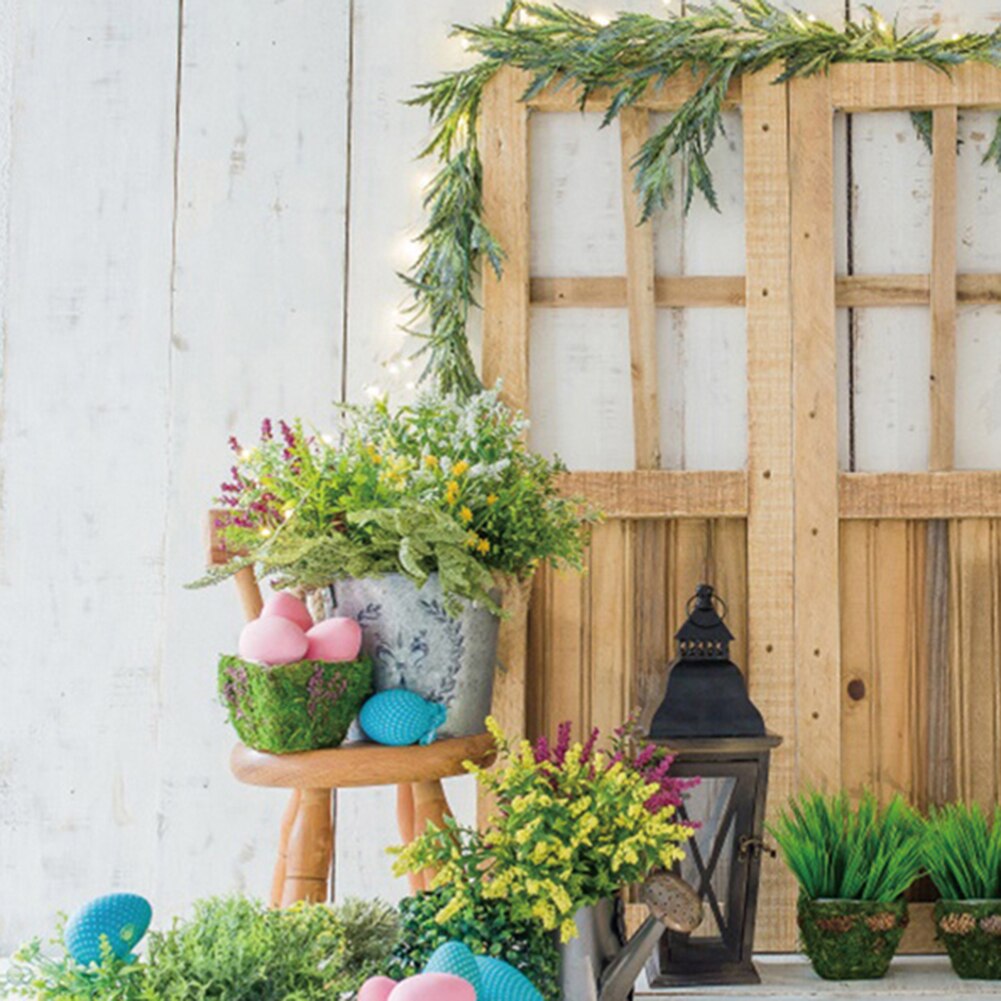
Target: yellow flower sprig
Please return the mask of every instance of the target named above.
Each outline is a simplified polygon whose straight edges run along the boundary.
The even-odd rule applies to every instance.
[[[452,821],[444,830],[432,829],[398,851],[393,870],[399,875],[428,868],[437,869],[431,888],[448,887],[451,896],[436,917],[442,924],[472,910],[475,898],[499,902],[514,921],[536,921],[546,930],[557,930],[564,943],[576,935],[575,911],[645,878],[654,868],[669,868],[685,856],[682,847],[692,831],[677,820],[671,804],[652,810],[647,805],[660,786],[645,779],[642,771],[601,751],[593,753],[580,743],[571,743],[561,761],[540,760],[527,740],[511,744],[493,718],[486,724],[495,740],[503,766],[490,770],[468,762],[466,768],[497,806],[482,832],[459,829]]]

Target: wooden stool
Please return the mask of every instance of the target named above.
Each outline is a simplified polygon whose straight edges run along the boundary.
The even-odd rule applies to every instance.
[[[293,789],[293,793],[282,820],[278,855],[272,884],[271,905],[284,907],[298,900],[323,901],[328,899],[334,837],[332,790],[340,788],[397,785],[397,817],[402,841],[409,843],[425,830],[429,821],[441,826],[444,817],[451,814],[440,779],[464,773],[465,760],[487,765],[494,756],[493,739],[486,733],[474,736],[437,741],[427,746],[392,747],[366,743],[349,744],[338,748],[283,755],[258,752],[238,742],[231,755],[231,768],[237,780],[252,785]],[[409,877],[414,891],[428,888],[434,871],[427,870]]]

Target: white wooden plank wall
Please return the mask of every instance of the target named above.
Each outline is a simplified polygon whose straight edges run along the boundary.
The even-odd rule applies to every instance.
[[[241,620],[229,589],[190,594],[179,586],[200,571],[200,515],[227,463],[226,436],[252,436],[262,415],[298,414],[323,424],[334,400],[378,383],[406,394],[415,369],[384,367],[401,343],[394,327],[403,296],[394,272],[406,264],[420,219],[417,149],[426,132],[422,114],[401,105],[412,85],[468,58],[446,27],[495,14],[501,0],[288,0],[250,5],[234,1],[0,0],[0,476],[0,953],[50,925],[55,911],[112,888],[134,887],[153,896],[161,922],[203,893],[267,889],[282,796],[236,785],[225,768],[230,736],[214,698],[214,655],[232,646]],[[534,442],[578,467],[625,468],[633,452],[625,311],[536,310],[533,317]],[[596,132],[594,116],[550,115],[532,120],[533,273],[561,276],[624,273],[617,127]],[[664,465],[677,468],[738,468],[746,457],[745,343],[742,310],[663,310],[659,328]],[[847,315],[842,340],[842,457],[860,468],[922,468],[927,456],[926,311],[884,309],[855,316],[851,369]],[[839,242],[858,272],[927,268],[929,162],[902,116],[856,116],[848,152],[847,127],[839,122]],[[658,270],[664,274],[740,274],[744,270],[739,116],[714,158],[723,212],[670,210],[656,225]],[[965,466],[1001,465],[1001,343],[996,306],[963,311],[960,328],[957,462]],[[962,124],[960,269],[1001,270],[1001,182],[977,162],[993,127],[987,116],[965,115]],[[391,795],[360,792],[342,797],[338,829],[339,892],[397,896],[382,848],[393,840]],[[996,8],[989,0],[949,0],[941,6],[945,29],[993,26]],[[591,12],[664,9],[661,0],[578,3]],[[805,0],[800,7],[836,20],[843,0]],[[905,20],[925,20],[937,7],[912,1],[901,12]],[[471,789],[460,781],[453,797],[468,815]]]

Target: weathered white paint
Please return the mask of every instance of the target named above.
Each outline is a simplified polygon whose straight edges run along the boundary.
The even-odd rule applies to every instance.
[[[0,372],[0,668],[0,952],[51,923],[53,912],[114,886],[151,893],[161,921],[207,892],[267,890],[282,795],[238,786],[225,769],[230,736],[214,698],[214,655],[231,646],[241,621],[230,589],[191,593],[180,587],[200,570],[200,516],[227,464],[226,436],[252,436],[260,416],[297,413],[323,423],[343,383],[353,399],[372,381],[406,390],[414,368],[393,375],[380,365],[401,345],[393,323],[404,293],[393,271],[407,263],[405,241],[420,223],[418,177],[429,169],[412,158],[426,132],[422,113],[402,106],[413,84],[467,59],[446,28],[496,13],[495,0],[282,0],[252,6],[232,0],[184,0],[178,144],[175,150],[179,3],[114,0],[0,0]],[[536,311],[532,318],[534,441],[578,466],[626,468],[633,454],[625,313],[614,311]],[[533,267],[538,274],[618,274],[624,266],[617,127],[595,132],[593,116],[541,116],[532,122]],[[669,311],[659,318],[664,465],[676,468],[739,468],[747,453],[742,310]],[[841,340],[842,458],[848,465],[848,396],[854,393],[859,468],[919,468],[927,451],[926,311],[872,310],[857,318],[855,371],[849,380],[847,316]],[[853,129],[855,271],[926,268],[928,160],[901,116],[857,116]],[[718,217],[698,203],[686,219],[675,206],[656,223],[657,268],[666,275],[743,272],[739,119],[731,115],[727,140],[714,155],[724,213]],[[959,331],[959,464],[1001,466],[1001,352],[996,309],[964,311]],[[1001,182],[976,162],[990,135],[984,116],[963,116],[960,174],[960,268],[992,271],[1001,267]],[[340,799],[339,891],[396,896],[382,848],[394,839],[390,792],[358,792]],[[993,24],[989,0],[944,4],[947,28]],[[839,120],[839,253],[848,257],[848,157]],[[663,9],[661,0],[587,1],[591,12]],[[842,16],[842,0],[810,0],[799,5],[834,21]],[[453,799],[468,817],[471,788],[460,780]],[[905,17],[924,19],[932,9],[924,1],[906,4]]]

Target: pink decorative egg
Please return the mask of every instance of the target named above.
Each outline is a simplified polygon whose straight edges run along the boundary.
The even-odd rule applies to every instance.
[[[241,631],[238,648],[239,654],[242,659],[270,666],[295,662],[304,659],[309,643],[303,630],[292,622],[276,616],[271,616],[250,621]]]
[[[343,662],[357,660],[360,651],[362,640],[362,631],[358,622],[349,617],[337,616],[318,622],[307,632],[308,644],[307,659],[331,662]]]
[[[260,617],[279,617],[290,621],[294,623],[305,632],[313,626],[313,620],[305,603],[287,591],[277,591],[265,604]]]
[[[476,1001],[476,991],[469,982],[457,976],[441,973],[426,973],[411,977],[399,983],[388,996],[388,1001]]]
[[[357,996],[357,1001],[388,1001],[390,995],[397,986],[397,982],[388,977],[382,976],[376,976],[367,980],[360,989]]]

